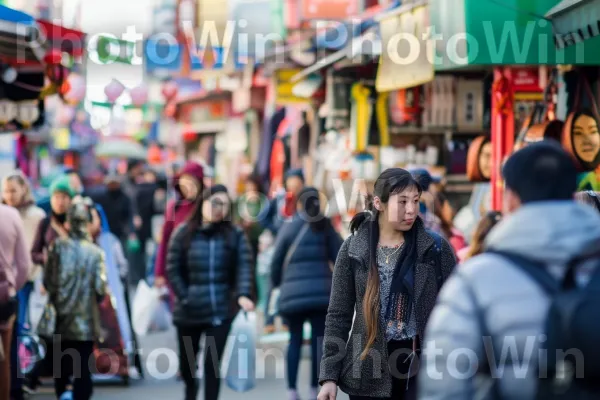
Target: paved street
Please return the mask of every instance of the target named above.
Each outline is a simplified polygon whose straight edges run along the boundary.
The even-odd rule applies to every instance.
[[[143,357],[147,378],[141,381],[131,381],[130,387],[125,387],[117,383],[113,385],[103,384],[96,384],[94,400],[121,400],[134,399],[139,400],[162,399],[171,399],[175,400],[183,398],[183,383],[177,382],[174,378],[166,379],[159,379],[150,377],[148,371],[157,371],[168,376],[169,367],[175,372],[175,366],[169,366],[167,353],[176,354],[175,332],[170,332],[163,334],[152,335],[141,340],[144,351]],[[266,357],[262,374],[264,377],[258,379],[256,388],[247,393],[235,393],[223,382],[221,399],[226,400],[240,399],[249,400],[278,400],[287,398],[285,378],[285,366],[281,358],[285,353],[285,347],[283,343],[261,344]],[[310,364],[309,360],[306,356],[302,361],[298,386],[302,399],[308,399]],[[33,399],[37,400],[49,400],[54,399],[50,386],[45,386]],[[160,357],[148,356],[152,349],[165,349]],[[345,400],[349,398],[343,394],[337,398]],[[259,366],[258,371],[260,378],[261,370]],[[202,399],[202,392],[197,399]]]

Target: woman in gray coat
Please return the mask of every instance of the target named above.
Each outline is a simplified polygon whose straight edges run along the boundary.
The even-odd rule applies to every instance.
[[[409,379],[417,366],[415,362],[427,320],[433,308],[441,285],[451,272],[456,263],[453,250],[446,240],[434,233],[426,231],[418,215],[421,188],[409,172],[399,168],[384,170],[375,183],[374,194],[366,211],[355,216],[351,223],[352,234],[341,247],[334,270],[332,293],[327,316],[320,376],[321,390],[317,400],[334,400],[339,386],[353,400],[376,398],[400,400],[408,398]],[[415,383],[410,380],[410,389],[414,392]]]

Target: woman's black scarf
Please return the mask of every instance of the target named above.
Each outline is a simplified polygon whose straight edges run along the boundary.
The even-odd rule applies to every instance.
[[[390,290],[390,294],[385,315],[387,320],[401,320],[408,323],[413,308],[414,294],[415,267],[417,262],[417,234],[420,229],[423,229],[423,224],[419,216],[410,230],[404,233],[404,247],[401,252],[395,268]]]

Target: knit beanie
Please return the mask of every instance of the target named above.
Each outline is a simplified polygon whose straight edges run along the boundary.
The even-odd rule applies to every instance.
[[[62,175],[54,180],[50,186],[50,196],[57,192],[61,192],[67,194],[71,198],[75,197],[76,194],[74,190],[71,186],[69,177],[66,175]]]

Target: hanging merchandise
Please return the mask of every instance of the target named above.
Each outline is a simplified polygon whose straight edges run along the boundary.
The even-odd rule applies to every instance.
[[[351,111],[351,128],[352,138],[351,147],[355,152],[360,153],[366,151],[368,144],[369,134],[369,130],[373,109],[370,98],[371,90],[361,83],[356,83],[352,86],[351,93],[351,102],[352,106]]]
[[[562,143],[575,161],[581,171],[594,171],[600,164],[600,135],[599,124],[600,118],[598,106],[594,94],[588,81],[583,72],[581,70],[575,97],[575,101],[572,110],[568,115],[562,131]],[[592,107],[585,109],[581,104],[581,100],[584,95],[588,97]],[[585,94],[581,93],[584,89]]]
[[[456,78],[452,76],[436,76],[433,82],[425,84],[425,104],[423,116],[423,128],[450,127],[455,126],[455,94]]]
[[[4,125],[13,120],[17,117],[18,113],[18,105],[11,101],[3,98],[0,102],[0,124]]]
[[[412,125],[419,125],[421,122],[421,116],[422,108],[420,103],[422,86],[407,89],[403,89],[393,92],[389,99],[390,99],[391,119],[394,123],[401,126]]]
[[[379,93],[377,97],[376,104],[377,129],[379,133],[379,146],[390,146],[389,125],[388,104],[389,96],[389,92],[385,92],[383,93]]]
[[[548,139],[560,142],[564,124],[563,121],[557,120],[555,111],[557,87],[556,80],[557,79],[556,70],[554,70],[549,79],[548,84],[544,92],[543,101],[537,102],[532,109],[530,116],[526,118],[515,141],[514,148],[516,150],[520,149],[528,144]]]
[[[469,147],[467,158],[467,176],[470,181],[475,182],[482,182],[489,181],[491,177],[491,170],[492,166],[491,161],[492,148],[490,140],[488,136],[480,136],[473,140],[473,141]]]
[[[327,71],[326,84],[326,99],[324,104],[328,107],[328,111],[325,115],[326,119],[325,129],[343,130],[349,128],[350,112],[350,85],[348,82],[347,78],[335,77],[333,68],[329,68]]]
[[[38,102],[34,100],[32,101],[23,101],[19,103],[18,108],[18,113],[17,118],[23,127],[27,129],[31,127],[34,123],[34,122],[38,120],[40,116],[40,111],[38,107]]]

